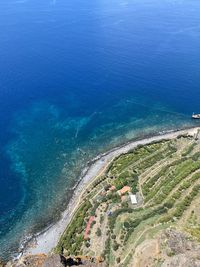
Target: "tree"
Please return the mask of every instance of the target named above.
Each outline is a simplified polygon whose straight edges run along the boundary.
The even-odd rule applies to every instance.
[[[130,227],[130,223],[126,221],[124,223],[124,227],[128,229]]]
[[[118,250],[119,246],[120,245],[115,242],[113,245],[113,249],[114,251]]]

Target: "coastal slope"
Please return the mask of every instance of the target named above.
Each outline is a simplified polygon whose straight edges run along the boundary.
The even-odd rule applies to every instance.
[[[64,266],[74,266],[68,264],[71,259],[75,265],[84,264],[88,266],[118,266],[200,266],[200,261],[198,256],[200,252],[200,220],[198,203],[200,198],[200,153],[199,128],[192,129],[165,134],[130,143],[120,148],[116,149],[96,160],[87,172],[77,188],[68,210],[63,215],[63,219],[45,233],[37,237],[36,242],[27,248],[23,257],[14,266],[26,266],[24,260],[40,253],[49,253],[55,243],[55,247],[51,253],[52,257],[58,255],[58,262]],[[46,257],[40,266],[45,266]],[[62,232],[64,225],[66,229]]]

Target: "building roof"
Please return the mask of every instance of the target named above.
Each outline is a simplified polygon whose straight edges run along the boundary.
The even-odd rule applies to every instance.
[[[120,190],[117,192],[121,195],[122,195],[126,193],[131,191],[131,188],[129,186],[125,186]]]
[[[84,239],[87,239],[88,237],[89,232],[91,227],[91,225],[95,218],[94,216],[91,216],[89,219],[88,223],[87,223],[84,235]]]
[[[136,195],[132,194],[130,194],[131,203],[133,204],[137,204],[137,200]]]

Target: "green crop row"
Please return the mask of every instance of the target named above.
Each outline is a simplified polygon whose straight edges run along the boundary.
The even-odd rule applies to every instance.
[[[170,168],[179,164],[183,162],[186,159],[178,159],[174,161],[167,165],[163,167],[162,168],[158,173],[147,180],[142,186],[143,195],[147,195],[151,190],[154,185],[158,180],[159,179],[166,174],[166,173]]]
[[[85,222],[85,218],[87,217],[87,213],[92,207],[92,203],[91,205],[90,201],[86,201],[81,205],[69,226],[66,230],[61,238],[57,247],[58,252],[61,253],[65,250],[70,254],[68,255],[75,255],[80,252],[80,250],[83,240],[83,232],[85,228],[86,223]]]
[[[200,191],[200,185],[197,185],[193,187],[191,192],[190,193],[190,194],[185,197],[184,198],[181,202],[177,204],[175,209],[171,212],[167,212],[169,213],[167,214],[159,220],[160,223],[164,223],[166,222],[173,221],[175,217],[179,219],[190,204]]]
[[[124,242],[127,242],[132,233],[134,232],[136,227],[139,226],[140,223],[143,222],[148,219],[153,217],[157,215],[160,215],[167,212],[167,208],[163,206],[160,206],[154,209],[147,209],[145,213],[143,215],[136,219],[128,222],[128,225],[124,224],[124,227],[126,227],[127,232],[124,239]]]
[[[196,180],[200,179],[200,173],[196,173],[188,180],[184,181],[176,191],[177,192],[174,192],[170,199],[168,203],[171,202],[171,203],[180,198],[184,191],[188,189]],[[173,185],[172,183],[171,187],[167,187],[162,190],[163,193],[155,198],[154,200],[154,204],[161,204],[167,196],[167,195],[166,191],[169,190],[168,192],[171,193],[169,192],[173,189]]]
[[[171,172],[168,176],[164,177],[158,185],[159,186],[154,187],[148,195],[146,196],[145,201],[146,202],[154,198],[154,199],[156,202],[156,204],[160,204],[165,197],[169,194],[172,189],[184,179],[195,171],[199,169],[200,167],[200,161],[194,162],[191,160],[186,160],[175,168],[172,173]],[[157,198],[157,196],[156,196],[159,191],[160,193]],[[160,190],[162,187],[162,192],[160,192]]]
[[[139,160],[140,159],[144,158],[153,153],[159,150],[161,147],[166,141],[161,141],[163,142],[159,142],[151,144],[144,146],[139,146],[133,150],[128,152],[128,153],[122,155],[115,159],[111,165],[110,165],[108,170],[110,174],[111,175],[115,175],[118,173],[120,173],[125,169],[133,162],[135,162]]]
[[[198,143],[192,143],[192,144],[188,146],[184,152],[182,154],[183,158],[184,157],[191,153],[196,145]]]
[[[183,201],[180,202],[182,203],[178,203],[174,212],[173,211],[173,216],[179,218],[181,217],[187,206],[188,207],[191,203],[192,201],[197,195],[200,191],[200,185],[196,185],[196,187],[195,185],[189,195],[186,196]]]
[[[144,172],[146,169],[152,166],[159,161],[166,158],[167,157],[174,153],[174,150],[170,149],[169,151],[169,146],[166,146],[168,147],[164,149],[159,151],[155,154],[147,158],[149,159],[141,162],[137,165],[137,169],[138,169],[140,173]]]

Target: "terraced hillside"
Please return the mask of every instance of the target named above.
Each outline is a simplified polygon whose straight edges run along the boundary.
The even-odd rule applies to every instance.
[[[86,190],[82,203],[70,223],[55,250],[65,256],[85,256],[101,261],[107,266],[188,266],[183,260],[199,264],[189,266],[200,266],[200,244],[200,208],[198,204],[200,199],[200,142],[196,136],[180,136],[172,140],[164,140],[144,146],[140,146],[133,150],[114,159],[103,175],[97,178]],[[182,255],[180,260],[178,254]]]

